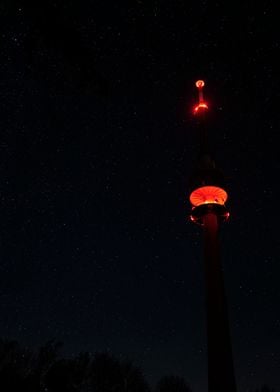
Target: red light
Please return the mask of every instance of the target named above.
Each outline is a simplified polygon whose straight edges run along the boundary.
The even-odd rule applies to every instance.
[[[197,88],[201,89],[202,88],[203,88],[205,84],[203,80],[197,80],[199,81],[195,81],[197,82],[195,83]]]
[[[204,102],[200,102],[197,106],[195,106],[194,110],[194,114],[197,114],[201,109],[204,110],[208,109],[208,105]]]
[[[228,197],[226,191],[219,187],[213,186],[206,186],[198,188],[192,192],[190,196],[190,200],[191,204],[195,207],[206,204],[215,204],[224,205]]]
[[[198,103],[194,108],[194,114],[198,114],[197,113],[202,110],[204,111],[209,108],[208,107],[208,106],[204,100],[203,95],[203,88],[205,84],[206,83],[202,80],[197,80],[195,84],[198,89]]]

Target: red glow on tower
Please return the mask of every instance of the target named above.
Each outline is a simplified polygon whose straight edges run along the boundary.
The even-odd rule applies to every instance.
[[[194,110],[194,114],[197,114],[200,110],[201,112],[201,108],[203,110],[207,109],[206,110],[208,109],[208,105],[204,102],[202,102],[195,106]]]
[[[203,204],[208,204],[213,203],[217,204],[224,205],[228,197],[226,191],[219,187],[215,186],[204,186],[199,188],[198,188],[193,191],[190,196],[190,200],[191,204],[195,207],[197,207]]]
[[[212,212],[218,217],[220,221],[225,221],[229,218],[229,214],[226,208],[225,203],[228,197],[227,192],[222,188],[218,186],[212,185],[202,186],[193,190],[189,197],[192,207],[192,209],[190,217],[193,222],[204,226],[204,217],[210,212]]]
[[[197,80],[195,84],[198,89],[203,88],[205,84],[206,83],[202,80]]]
[[[194,171],[190,179],[190,193],[189,198],[191,205],[191,209],[190,220],[194,223],[200,225],[203,229],[206,294],[207,326],[208,383],[208,392],[236,392],[236,385],[234,371],[226,297],[225,292],[222,267],[220,257],[220,247],[218,235],[220,224],[229,218],[229,213],[225,205],[229,196],[224,188],[224,176],[217,167],[210,152],[209,133],[205,116],[208,106],[203,97],[203,89],[205,85],[204,80],[197,80],[195,85],[198,90],[198,101],[196,105],[193,109],[195,115],[200,117],[195,122],[200,138],[200,158]]]
[[[203,87],[205,86],[205,82],[202,80],[197,80],[195,84],[198,89],[199,97],[199,102],[194,108],[194,114],[198,114],[202,112],[203,112],[208,109],[208,105],[207,104],[204,100],[203,95]]]

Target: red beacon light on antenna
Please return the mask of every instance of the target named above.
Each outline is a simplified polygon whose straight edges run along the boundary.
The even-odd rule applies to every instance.
[[[199,96],[199,100],[198,104],[194,107],[194,113],[195,115],[203,112],[208,109],[208,105],[207,104],[204,100],[203,95],[203,88],[205,84],[206,83],[202,80],[197,80],[195,84],[198,89]]]

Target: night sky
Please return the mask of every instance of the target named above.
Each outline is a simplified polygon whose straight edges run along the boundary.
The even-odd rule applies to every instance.
[[[265,384],[280,391],[280,300],[279,277],[280,273],[279,208],[279,67],[279,22],[276,9],[268,2],[246,2],[241,6],[225,2],[189,1],[132,1],[128,4],[115,1],[54,1],[33,3],[1,1],[0,84],[0,239],[0,336],[30,347],[37,347],[54,338],[64,343],[63,355],[69,356],[84,351],[108,351],[119,358],[129,358],[142,367],[151,385],[166,373],[185,377],[195,392],[206,391],[207,375],[204,277],[201,229],[189,221],[189,178],[198,153],[197,137],[193,123],[192,108],[197,98],[194,81],[202,77],[206,82],[205,93],[211,109],[211,134],[216,160],[226,177],[231,218],[221,229],[222,256],[230,316],[233,349],[238,389],[242,391]]]

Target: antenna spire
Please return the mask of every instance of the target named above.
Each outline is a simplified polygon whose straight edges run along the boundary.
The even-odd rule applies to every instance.
[[[197,80],[195,84],[198,89],[198,93],[199,101],[197,105],[195,106],[194,110],[194,114],[196,115],[200,113],[202,113],[206,110],[208,110],[208,106],[203,97],[203,88],[205,84],[206,83],[202,80]]]

